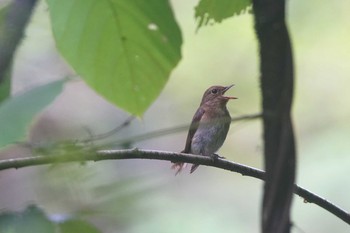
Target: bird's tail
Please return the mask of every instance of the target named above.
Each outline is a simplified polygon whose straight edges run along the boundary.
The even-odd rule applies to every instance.
[[[190,171],[191,175],[199,166],[199,164],[193,164]]]
[[[176,162],[175,164],[174,162],[171,168],[175,170],[176,170],[175,176],[176,175],[178,175],[185,167],[186,169],[187,163],[180,162]],[[190,171],[191,175],[199,166],[199,164],[193,164]]]
[[[176,170],[175,176],[176,175],[178,175],[185,167],[186,169],[187,163],[180,162],[176,162],[174,163],[173,163],[171,168],[175,170]]]
[[[172,166],[171,168],[175,170],[176,170],[175,176],[179,174],[185,167],[186,169],[187,163],[181,162],[173,162]],[[191,174],[197,169],[199,165],[197,164],[193,164],[191,168],[190,173]],[[181,153],[186,153],[186,150],[182,150],[184,151],[181,151]]]

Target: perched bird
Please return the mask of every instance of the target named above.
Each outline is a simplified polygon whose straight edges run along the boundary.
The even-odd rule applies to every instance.
[[[235,97],[224,96],[225,92],[235,85],[231,85],[229,86],[213,86],[206,90],[202,98],[200,105],[193,118],[187,137],[185,148],[181,153],[189,153],[199,155],[208,156],[216,160],[219,156],[215,153],[222,146],[226,138],[231,122],[231,118],[226,106],[227,102],[231,99],[238,99]],[[186,167],[186,164],[181,162],[175,162],[171,167],[176,170],[176,176],[184,168]],[[199,164],[193,164],[190,173],[193,173],[198,168]]]

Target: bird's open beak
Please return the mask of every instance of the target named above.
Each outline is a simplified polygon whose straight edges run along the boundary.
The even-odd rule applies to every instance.
[[[228,96],[224,96],[223,94],[232,87],[235,85],[233,83],[232,85],[226,86],[223,91],[222,94],[224,98],[229,99],[239,99],[236,97]]]

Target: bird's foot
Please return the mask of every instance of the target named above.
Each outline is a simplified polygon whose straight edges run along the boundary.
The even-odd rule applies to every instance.
[[[217,158],[223,159],[227,159],[223,156],[221,156],[217,154],[215,154],[213,155]]]
[[[218,160],[219,159],[225,159],[225,157],[221,156],[218,155],[218,154],[214,154],[210,157],[212,158],[214,162]]]

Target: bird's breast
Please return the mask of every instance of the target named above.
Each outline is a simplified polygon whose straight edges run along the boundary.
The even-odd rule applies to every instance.
[[[210,156],[216,152],[222,145],[226,138],[229,128],[231,119],[229,113],[225,114],[218,114],[214,117],[209,115],[204,115],[201,120],[199,124],[198,128],[193,137],[191,145],[191,152],[195,154],[200,154]]]

